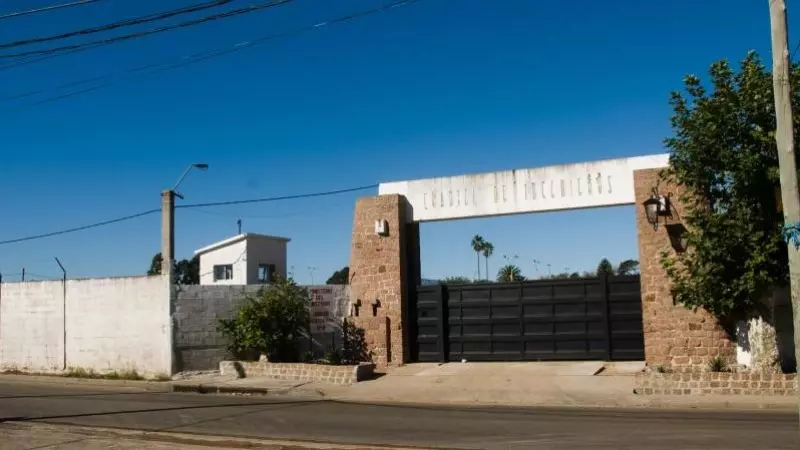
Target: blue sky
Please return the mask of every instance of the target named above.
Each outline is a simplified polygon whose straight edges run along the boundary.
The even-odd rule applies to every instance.
[[[162,74],[124,78],[111,87],[61,101],[29,107],[31,100],[0,100],[0,124],[3,140],[0,179],[3,201],[0,240],[59,230],[159,207],[159,191],[170,186],[189,162],[208,162],[210,171],[189,176],[180,189],[190,203],[273,196],[332,190],[386,181],[555,164],[662,152],[669,129],[668,95],[687,73],[703,73],[716,58],[741,59],[750,48],[770,60],[767,2],[736,0],[637,2],[486,0],[422,0],[403,8],[281,40]],[[421,225],[423,277],[475,276],[475,257],[469,246],[470,236],[480,234],[496,245],[490,270],[493,274],[509,255],[529,277],[537,275],[532,259],[542,261],[538,271],[591,270],[603,256],[615,261],[637,257],[633,206],[426,224]],[[225,46],[382,4],[376,0],[296,0],[287,6],[0,71],[0,98]],[[178,211],[176,241],[177,257],[189,257],[194,249],[236,233],[236,218],[242,218],[244,231],[290,236],[289,261],[299,282],[321,281],[348,262],[354,200],[369,191],[326,198]],[[59,276],[53,257],[59,256],[72,277],[143,274],[159,245],[159,216],[151,216],[83,232],[0,247],[0,273],[13,280],[21,269],[43,276]],[[191,0],[163,2],[107,0],[88,6],[3,21],[0,31],[1,42],[65,31],[196,3]],[[52,4],[49,0],[3,0],[0,13]],[[258,1],[234,1],[232,8]]]

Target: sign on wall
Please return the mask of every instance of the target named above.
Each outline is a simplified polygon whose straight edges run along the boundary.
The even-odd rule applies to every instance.
[[[516,170],[385,183],[379,184],[379,195],[400,194],[405,196],[413,209],[409,215],[411,221],[418,222],[584,208],[630,204],[635,202],[633,175],[634,170],[667,167],[669,154],[657,154],[644,156]]]
[[[311,300],[310,309],[310,325],[312,333],[321,333],[334,331],[332,327],[334,318],[335,296],[333,289],[328,287],[315,287],[310,289]]]

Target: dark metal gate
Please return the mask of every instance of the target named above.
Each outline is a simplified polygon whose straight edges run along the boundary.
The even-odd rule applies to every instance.
[[[471,361],[560,360],[644,360],[644,353],[640,283],[639,276],[612,276],[607,277],[497,284],[419,286],[411,310],[415,318],[411,339],[412,359],[416,361],[457,361],[464,359]]]

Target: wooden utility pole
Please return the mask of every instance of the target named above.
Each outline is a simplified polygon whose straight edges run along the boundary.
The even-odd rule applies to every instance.
[[[790,69],[786,9],[785,0],[769,0],[773,62],[773,81],[777,127],[776,138],[779,161],[781,192],[784,216],[785,226],[800,225],[800,193],[797,176],[793,125],[792,98],[790,80]],[[800,364],[800,250],[792,243],[787,243],[789,268],[791,301],[793,316],[795,351],[796,362]]]

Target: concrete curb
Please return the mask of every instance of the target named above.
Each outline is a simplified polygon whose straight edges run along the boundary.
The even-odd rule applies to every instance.
[[[183,393],[237,395],[263,396],[270,395],[285,395],[289,396],[323,398],[323,394],[316,390],[304,389],[297,389],[298,386],[284,387],[239,386],[210,383],[206,384],[200,383],[190,383],[183,382],[179,383],[173,383],[170,387],[170,392]]]
[[[116,380],[85,378],[76,378],[60,376],[40,375],[22,375],[0,374],[0,382],[36,383],[47,384],[70,385],[136,388],[159,392],[167,392],[172,382],[168,381],[132,380]]]

